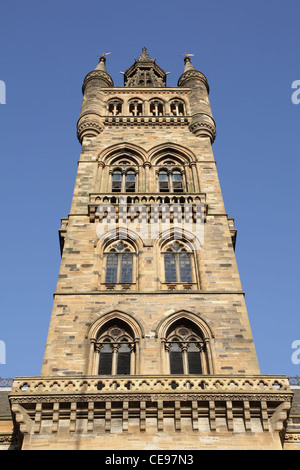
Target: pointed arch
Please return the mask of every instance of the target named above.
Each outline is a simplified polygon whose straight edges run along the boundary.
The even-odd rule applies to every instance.
[[[180,310],[170,314],[167,318],[163,318],[158,324],[156,328],[156,338],[162,338],[166,337],[167,333],[172,325],[180,320],[187,320],[195,324],[199,329],[202,333],[203,337],[203,340],[211,340],[214,336],[212,329],[206,320],[199,313],[195,313],[191,311],[185,310]]]
[[[212,347],[213,334],[211,329],[207,322],[198,314],[186,310],[182,310],[173,313],[159,323],[156,329],[156,337],[161,341],[161,352],[163,373],[178,374],[214,374],[214,369]]]
[[[103,229],[97,245],[97,251],[99,255],[99,278],[100,288],[104,290],[137,290],[139,283],[139,253],[142,246],[142,241],[138,234],[125,229],[116,228],[107,232]]]
[[[161,161],[165,158],[172,157],[176,159],[179,164],[188,164],[192,162],[192,161],[196,161],[196,157],[194,153],[189,149],[183,146],[178,144],[174,144],[173,142],[166,142],[168,143],[161,144],[154,147],[149,151],[149,161],[154,165],[158,165],[160,161]]]
[[[203,236],[202,231],[200,234],[200,228],[198,233],[197,231],[193,232],[187,229],[191,228],[186,223],[187,227],[182,227],[184,228],[174,226],[159,233],[154,243],[159,247],[159,251],[163,249],[165,245],[171,241],[179,240],[186,244],[191,251],[196,251],[201,250],[203,243]],[[173,205],[176,207],[176,203]]]
[[[102,255],[105,249],[112,243],[116,242],[117,240],[121,241],[123,240],[131,244],[135,252],[138,254],[141,249],[143,245],[143,241],[139,234],[136,232],[127,228],[119,227],[115,226],[112,230],[106,231],[97,232],[98,238],[97,246],[99,254]]]
[[[94,375],[134,375],[139,373],[140,367],[139,359],[140,357],[139,346],[140,340],[144,335],[143,329],[133,316],[119,310],[114,310],[102,315],[91,325],[87,334],[87,338],[90,344],[89,374]]]
[[[141,147],[137,145],[129,143],[124,142],[124,143],[112,145],[113,146],[108,147],[104,150],[98,155],[98,161],[101,161],[108,165],[114,164],[111,162],[116,162],[120,158],[126,158],[131,159],[132,163],[136,165],[143,165],[144,162],[147,161],[147,152]]]
[[[127,312],[120,310],[111,310],[111,311],[104,313],[99,317],[90,325],[86,336],[88,340],[92,342],[97,340],[99,333],[103,328],[104,325],[107,324],[113,320],[119,320],[125,323],[132,331],[134,335],[135,340],[140,341],[144,336],[144,331],[143,327],[136,319],[133,315]]]

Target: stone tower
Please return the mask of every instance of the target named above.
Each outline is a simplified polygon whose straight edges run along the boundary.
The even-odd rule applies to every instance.
[[[184,69],[176,87],[167,87],[165,73],[143,48],[141,55],[124,74],[124,87],[116,87],[106,68],[106,56],[102,55],[96,68],[85,77],[82,88],[83,100],[77,127],[77,135],[82,147],[70,214],[63,219],[59,233],[62,257],[42,369],[40,377],[16,378],[10,397],[16,428],[23,438],[23,449],[184,449],[253,448],[280,449],[291,398],[288,380],[283,376],[264,376],[260,373],[235,257],[236,230],[224,207],[212,146],[217,133],[209,101],[209,87],[206,77],[194,67],[187,53],[184,60]]]

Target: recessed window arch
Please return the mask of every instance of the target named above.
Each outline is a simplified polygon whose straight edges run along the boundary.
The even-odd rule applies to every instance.
[[[141,116],[143,113],[143,104],[142,100],[138,99],[133,99],[129,101],[129,114],[136,117],[137,116]]]
[[[164,104],[162,100],[156,99],[152,99],[149,103],[150,114],[154,116],[162,116],[164,113]]]
[[[105,271],[105,284],[109,285],[122,284],[131,284],[135,282],[136,274],[136,270],[135,261],[136,253],[133,246],[128,242],[124,240],[117,240],[109,245],[104,251]]]
[[[136,339],[132,330],[126,323],[118,319],[113,319],[102,327],[94,344],[95,350],[98,354],[98,366],[97,371],[98,375],[127,375],[135,373],[135,363]]]
[[[206,373],[207,369],[206,350],[206,345],[202,333],[198,327],[190,321],[186,319],[180,319],[171,325],[166,334],[165,343],[165,349],[168,356],[169,373],[177,375],[184,374],[196,375]]]
[[[175,116],[183,116],[185,113],[185,104],[183,100],[178,99],[174,99],[170,101],[170,110],[172,115]]]
[[[164,265],[164,282],[169,284],[172,283],[193,283],[195,275],[193,253],[189,246],[182,242],[177,240],[170,242],[164,247],[162,252]]]
[[[122,113],[122,108],[123,102],[121,99],[115,98],[116,99],[111,99],[108,103],[108,113],[113,116],[116,116]]]

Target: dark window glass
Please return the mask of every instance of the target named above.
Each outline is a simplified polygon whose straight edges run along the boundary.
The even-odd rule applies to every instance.
[[[122,175],[121,171],[114,171],[113,175],[112,176],[112,192],[121,192],[122,186]]]
[[[121,283],[131,283],[132,281],[133,260],[133,255],[130,253],[125,253],[120,256],[122,256],[121,271]]]
[[[172,176],[173,186],[173,191],[176,192],[183,192],[183,183],[182,176],[180,172],[181,171],[174,171]]]
[[[183,364],[183,359],[182,350],[178,344],[174,343],[173,343],[169,350],[170,364],[170,373],[173,374],[182,374],[184,373]]]
[[[166,253],[164,257],[165,267],[165,282],[177,282],[176,267],[175,256],[171,253]]]
[[[162,192],[168,192],[169,190],[169,181],[167,172],[163,171],[162,170],[159,174],[159,191]]]
[[[135,181],[136,177],[134,171],[128,171],[126,175],[125,184],[125,188],[126,192],[134,192],[135,190]]]
[[[106,344],[101,347],[100,353],[99,364],[99,372],[98,370],[99,375],[111,375],[112,371],[112,347],[110,344]]]
[[[130,361],[131,355],[130,346],[125,344],[122,344],[118,351],[117,368],[117,374],[123,375],[130,374]]]
[[[117,281],[118,261],[118,255],[115,253],[111,253],[107,255],[106,274],[106,278],[105,282],[108,283],[116,283]]]
[[[189,374],[202,374],[200,351],[196,344],[190,344],[187,351],[187,354]]]
[[[190,255],[187,253],[180,253],[179,256],[180,277],[180,281],[183,282],[192,282],[192,273]]]

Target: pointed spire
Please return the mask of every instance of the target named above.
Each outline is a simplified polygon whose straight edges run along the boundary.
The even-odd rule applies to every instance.
[[[99,62],[95,69],[88,74],[87,75],[84,80],[84,81],[82,89],[83,94],[87,83],[92,80],[97,80],[101,87],[113,87],[114,85],[113,81],[111,77],[108,73],[106,69],[106,55],[107,55],[111,53],[103,53],[100,57]]]
[[[205,85],[209,93],[209,88],[206,77],[199,71],[195,68],[191,62],[191,61],[190,57],[194,55],[185,53],[184,56],[184,64],[185,62],[184,70],[178,81],[178,86],[191,86],[191,81],[195,81],[194,82],[198,80],[202,81]]]

